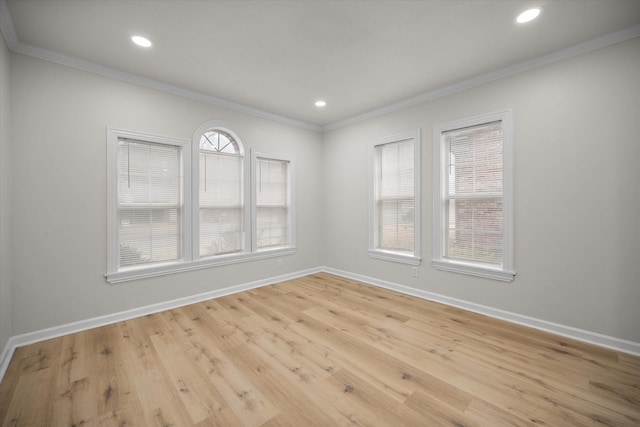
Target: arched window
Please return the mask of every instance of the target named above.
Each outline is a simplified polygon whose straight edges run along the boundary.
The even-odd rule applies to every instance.
[[[200,150],[207,152],[221,153],[234,154],[238,154],[240,150],[239,149],[238,143],[230,134],[219,129],[214,130],[208,130],[200,137]]]
[[[244,151],[241,141],[233,131],[217,126],[213,126],[199,132],[198,151],[199,162],[198,167],[198,216],[197,220],[198,228],[198,257],[205,257],[236,253],[244,251],[244,243],[245,229],[244,221],[245,213],[243,183],[243,163]]]
[[[114,283],[212,266],[291,254],[295,253],[295,218],[294,159],[288,155],[245,151],[244,138],[230,125],[221,121],[209,121],[200,126],[189,141],[111,129],[107,133],[108,222],[107,281]]]

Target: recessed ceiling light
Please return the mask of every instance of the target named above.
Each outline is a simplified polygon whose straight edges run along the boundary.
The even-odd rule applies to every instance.
[[[131,40],[137,45],[143,47],[151,47],[152,45],[151,41],[147,38],[142,36],[135,35],[131,37]]]
[[[322,100],[319,100],[315,102],[315,105],[318,107],[324,107],[326,106],[326,102]]]
[[[531,21],[536,18],[538,17],[541,12],[541,8],[537,7],[536,8],[532,8],[527,10],[523,12],[517,17],[516,21],[521,24],[524,23]]]

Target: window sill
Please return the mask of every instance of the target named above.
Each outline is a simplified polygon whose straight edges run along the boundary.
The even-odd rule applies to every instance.
[[[482,265],[439,259],[441,260],[432,260],[432,264],[435,269],[480,277],[507,282],[513,281],[515,276],[515,272],[506,270],[499,268],[494,268]]]
[[[252,253],[246,253],[226,255],[210,258],[200,259],[192,261],[185,261],[152,266],[148,267],[132,268],[128,270],[108,273],[105,275],[107,282],[112,284],[153,277],[206,268],[232,264],[294,254],[296,251],[296,247],[287,247]]]
[[[421,264],[421,258],[413,255],[410,255],[397,252],[379,250],[369,249],[368,253],[371,258],[380,259],[395,262],[407,264],[416,266]]]

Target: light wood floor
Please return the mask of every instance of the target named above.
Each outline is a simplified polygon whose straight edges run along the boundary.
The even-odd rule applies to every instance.
[[[17,349],[0,388],[0,423],[4,426],[88,426],[93,425],[136,426],[326,426],[349,425],[390,426],[568,426],[575,425],[640,426],[640,359],[549,334],[325,274],[318,274],[35,344]]]

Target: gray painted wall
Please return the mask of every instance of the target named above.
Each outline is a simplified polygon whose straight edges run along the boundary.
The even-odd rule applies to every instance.
[[[11,230],[10,221],[11,207],[10,202],[11,198],[10,125],[10,54],[1,35],[0,38],[0,349],[2,349],[12,334],[11,318],[12,314],[11,291]]]
[[[20,55],[12,55],[12,71],[13,175],[13,331],[14,335],[249,282],[319,266],[321,247],[317,243],[321,238],[321,204],[317,190],[321,185],[321,134],[234,112],[195,101]],[[106,127],[190,140],[198,127],[208,120],[222,120],[232,124],[244,137],[245,149],[294,155],[296,164],[297,231],[298,250],[295,255],[282,257],[282,266],[278,268],[277,259],[262,260],[110,285],[105,281],[106,257]]]
[[[331,267],[541,319],[633,341],[640,342],[640,168],[640,79],[640,39],[629,41],[410,108],[336,130],[325,135],[323,146],[325,225],[325,264]],[[512,109],[515,133],[514,150],[515,268],[518,275],[511,284],[436,270],[431,266],[432,238],[432,129],[434,125],[507,108]],[[422,188],[423,224],[422,233],[423,261],[417,279],[411,278],[411,266],[368,258],[367,253],[367,141],[416,128],[422,128]]]
[[[14,335],[323,265],[640,343],[640,262],[640,227],[637,220],[640,215],[640,143],[640,84],[636,76],[640,66],[640,40],[636,39],[427,103],[339,129],[322,135],[17,54],[11,55],[11,134],[7,129],[8,54],[5,49],[0,51],[2,101],[1,174],[2,201],[0,205],[2,248],[0,345]],[[231,122],[245,135],[247,148],[291,154],[296,158],[298,254],[283,258],[283,267],[269,259],[111,285],[105,282],[106,255],[106,127],[190,139],[199,124],[213,119]],[[505,108],[513,109],[515,136],[515,281],[510,284],[434,270],[431,266],[432,125]],[[411,267],[367,257],[367,140],[421,127],[423,152],[423,260],[417,280],[411,277]],[[6,167],[10,138],[12,171]],[[12,232],[11,257],[8,252],[9,228]]]

